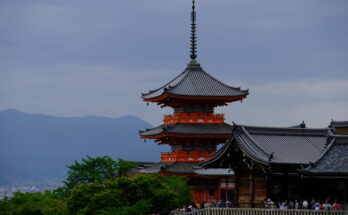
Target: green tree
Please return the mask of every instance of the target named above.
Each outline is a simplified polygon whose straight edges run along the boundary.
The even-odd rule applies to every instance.
[[[127,176],[127,174],[131,169],[136,167],[136,163],[131,161],[127,161],[119,158],[117,161],[117,165],[116,163],[117,168],[118,176]]]
[[[122,215],[133,214],[146,214],[149,212],[157,212],[182,206],[184,204],[188,203],[191,198],[190,188],[186,184],[186,179],[183,177],[173,177],[169,176],[163,177],[156,175],[139,175],[132,178],[120,177],[100,183],[82,184],[76,186],[71,192],[67,201],[67,205],[70,212],[75,215],[101,214],[105,215],[112,214]]]
[[[14,196],[10,198],[6,198],[0,201],[0,215],[64,215],[68,214],[66,205],[65,200],[55,193],[50,191],[46,191],[45,193],[19,193],[21,192],[14,193]]]
[[[67,191],[73,189],[76,185],[85,183],[89,183],[100,182],[124,175],[132,168],[136,166],[135,162],[126,161],[119,158],[117,162],[108,156],[98,157],[94,158],[87,156],[87,158],[83,158],[81,162],[75,161],[75,163],[71,165],[67,166],[69,168],[68,173],[68,177],[64,182]]]
[[[192,195],[191,192],[193,188],[193,187],[187,185],[187,178],[182,176],[163,176],[162,179],[163,180],[163,184],[166,188],[168,191],[172,193],[170,201],[170,205],[167,207],[175,208],[180,207],[185,204],[189,203],[192,199]]]

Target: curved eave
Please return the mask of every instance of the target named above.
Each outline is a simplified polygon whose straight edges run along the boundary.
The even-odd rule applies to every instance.
[[[190,95],[181,95],[169,93],[164,93],[159,96],[151,98],[146,98],[142,97],[144,102],[161,102],[161,101],[165,102],[168,98],[172,99],[191,100],[198,100],[207,101],[205,100],[215,101],[232,102],[241,100],[246,98],[249,93],[247,92],[244,94],[243,94],[236,96],[213,96],[215,95],[210,96]]]
[[[211,134],[207,135],[203,134],[182,134],[178,133],[162,132],[162,133],[154,135],[140,135],[142,139],[160,139],[166,137],[175,137],[192,138],[223,138],[227,139],[231,137],[233,135],[231,134]]]
[[[252,149],[251,149],[246,145],[242,143],[241,142],[237,136],[236,138],[237,142],[240,149],[243,153],[243,155],[244,155],[250,159],[258,163],[264,164],[265,165],[269,165],[270,163],[270,162],[262,158],[260,157],[262,156],[257,156],[256,153],[254,153]]]
[[[215,162],[219,159],[229,150],[231,146],[233,141],[234,141],[234,137],[232,137],[231,140],[224,144],[217,152],[213,154],[213,156],[209,159],[199,164],[204,167],[210,164]]]

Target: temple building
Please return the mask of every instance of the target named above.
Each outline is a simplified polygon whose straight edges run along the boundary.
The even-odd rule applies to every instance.
[[[266,198],[270,198],[281,201],[288,200],[310,200],[314,198],[317,200],[324,201],[329,197],[333,201],[344,202],[347,208],[348,194],[348,135],[335,135],[330,128],[316,129],[307,128],[302,124],[298,126],[288,127],[261,127],[237,125],[235,123],[233,130],[233,136],[229,142],[224,145],[212,158],[207,161],[200,163],[200,167],[205,170],[214,169],[223,169],[230,168],[235,174],[231,177],[234,184],[234,196],[230,200],[240,207],[259,207],[262,200]]]
[[[174,114],[164,116],[162,125],[140,132],[141,137],[145,139],[153,139],[159,144],[168,144],[171,148],[171,152],[162,153],[161,158],[161,162],[149,168],[141,170],[142,173],[157,173],[166,174],[185,175],[190,177],[190,184],[195,187],[193,193],[196,201],[202,201],[206,200],[206,194],[214,198],[218,198],[218,193],[214,187],[217,182],[215,177],[199,174],[193,172],[194,167],[200,162],[208,160],[216,151],[216,145],[224,143],[232,137],[232,126],[225,123],[225,119],[223,114],[215,114],[213,109],[219,106],[224,106],[232,102],[239,101],[246,98],[248,94],[248,90],[244,90],[224,84],[203,70],[199,63],[197,63],[196,38],[196,18],[194,1],[193,0],[191,19],[191,52],[190,56],[191,60],[184,71],[172,80],[160,88],[142,94],[142,99],[146,102],[152,102],[156,103],[162,107],[170,107],[174,109]]]
[[[307,128],[304,122],[296,126],[284,127],[266,127],[248,126],[236,124],[231,125],[226,123],[224,115],[213,113],[216,107],[225,106],[232,102],[244,100],[250,92],[237,87],[228,86],[216,79],[205,71],[197,61],[196,28],[196,19],[195,4],[193,0],[191,16],[191,40],[190,61],[184,71],[166,84],[141,96],[144,102],[153,102],[163,107],[169,107],[173,109],[174,114],[164,116],[163,124],[156,127],[147,129],[139,132],[141,138],[154,140],[159,144],[168,144],[171,148],[171,152],[162,153],[160,162],[149,165],[143,165],[137,170],[141,173],[157,173],[163,175],[180,175],[189,177],[189,185],[193,186],[193,200],[199,202],[212,200],[231,201],[235,207],[259,207],[264,198],[301,200],[310,198],[325,199],[329,197],[347,205],[348,199],[348,121],[332,121],[330,126],[326,128],[316,129]],[[218,151],[217,144],[224,144]]]
[[[331,128],[332,128],[334,133],[344,135],[348,135],[348,121],[336,121],[332,120],[330,125],[328,126]]]

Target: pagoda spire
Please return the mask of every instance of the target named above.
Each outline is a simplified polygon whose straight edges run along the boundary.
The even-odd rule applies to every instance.
[[[191,61],[190,64],[196,64],[197,62],[196,60],[197,56],[197,52],[196,35],[196,22],[195,24],[196,19],[195,4],[195,0],[192,0],[192,4],[191,21],[191,40],[190,53],[190,57]]]

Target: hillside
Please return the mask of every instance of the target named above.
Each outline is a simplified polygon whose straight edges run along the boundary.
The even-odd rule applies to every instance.
[[[46,115],[28,114],[13,110],[0,111],[0,185],[14,179],[29,178],[34,179],[40,177],[63,177],[66,172],[66,166],[87,155],[92,156],[99,156],[108,155],[113,158],[121,158],[130,160],[145,161],[157,161],[159,158],[159,146],[149,141],[145,143],[138,137],[138,130],[147,127],[151,127],[150,124],[135,116],[126,116],[118,118],[110,118],[91,116],[66,118]]]

